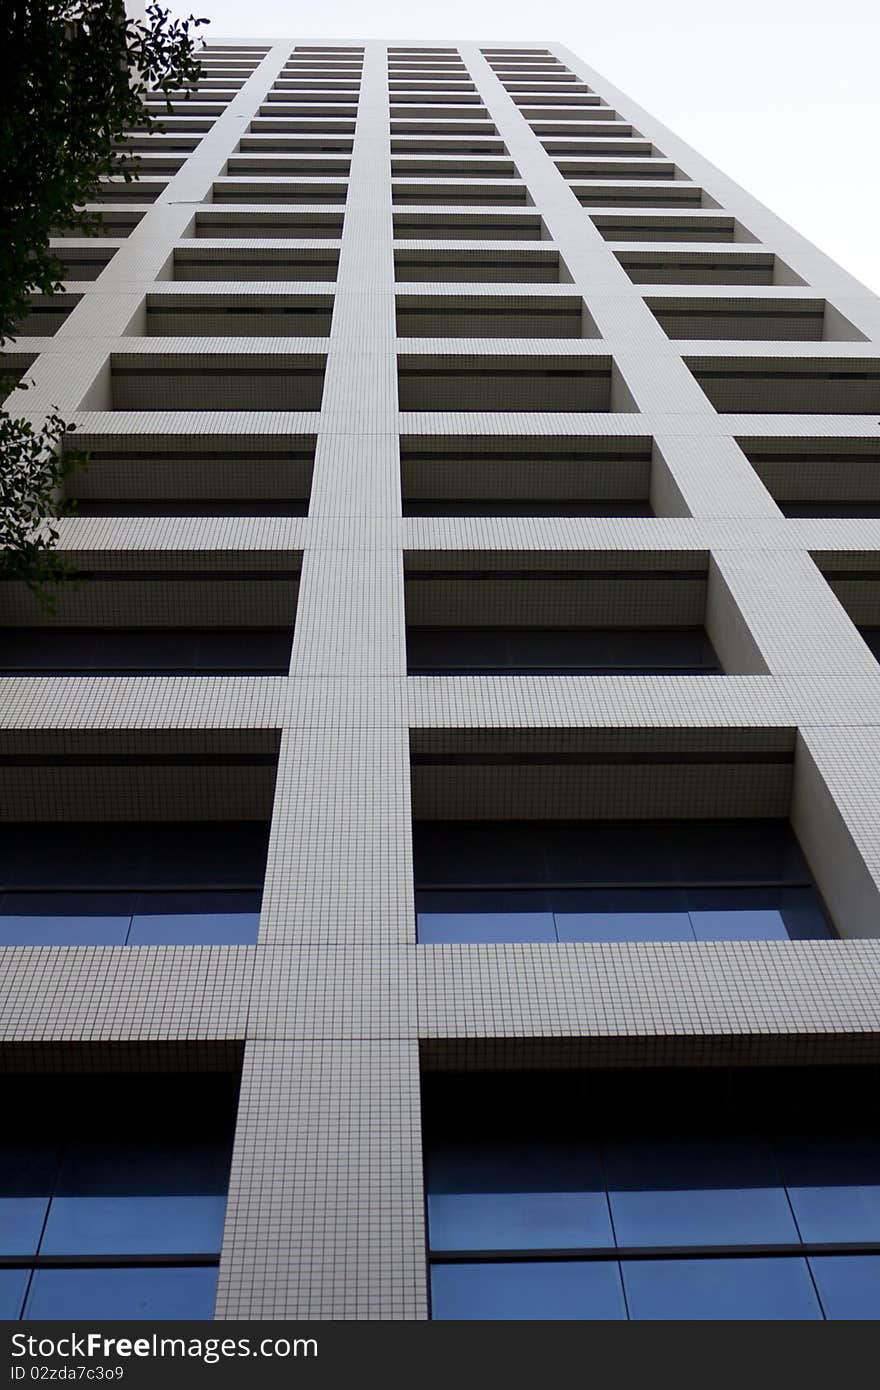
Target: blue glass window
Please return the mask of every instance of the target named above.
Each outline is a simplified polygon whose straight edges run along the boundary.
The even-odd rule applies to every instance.
[[[416,823],[414,835],[417,910],[420,942],[560,941],[606,942],[815,939],[830,936],[830,929],[792,829],[782,821],[684,824],[672,822],[622,824],[597,821],[567,824],[527,823]]]
[[[127,937],[133,901],[133,894],[58,892],[35,893],[13,892],[4,894],[0,902],[0,945],[124,945]]]
[[[811,886],[780,888],[778,907],[789,937],[793,940],[828,937],[832,934],[829,923],[816,892]]]
[[[699,889],[619,888],[570,891],[549,889],[539,893],[522,890],[473,892],[435,891],[417,894],[419,940],[424,943],[461,942],[600,941],[780,940],[826,937],[829,931],[820,905],[811,887],[792,888],[764,887]]]
[[[688,906],[696,940],[781,940],[828,936],[828,928],[818,900],[810,887],[763,888],[748,887],[688,891]]]
[[[809,1262],[826,1317],[832,1320],[880,1320],[880,1254],[848,1256],[844,1255],[811,1257]]]
[[[24,1312],[25,1320],[78,1320],[98,1318],[104,1320],[210,1320],[213,1316],[218,1272],[215,1267],[177,1267],[41,1269],[34,1272]]]
[[[527,1263],[479,1263],[455,1265],[434,1265],[431,1272],[432,1318],[438,1320],[624,1320],[626,1315],[617,1262],[546,1262]]]
[[[802,1239],[808,1242],[831,1241],[880,1241],[880,1139],[872,1137],[846,1139],[828,1135],[779,1142],[778,1147],[780,1166]]]
[[[173,1144],[149,1143],[141,1134],[137,1141],[103,1144],[82,1141],[71,1145],[63,1163],[57,1189],[52,1200],[40,1249],[41,1254],[212,1253],[220,1250],[226,1200],[228,1153],[213,1143],[201,1144],[185,1139]]]
[[[699,1259],[624,1260],[621,1265],[630,1318],[637,1320],[821,1320],[822,1312],[804,1258],[778,1256]]]
[[[88,893],[59,891],[46,893],[12,892],[0,898],[0,945],[106,945],[221,944],[249,943],[257,940],[260,912],[260,892],[194,891],[179,893]]]
[[[557,938],[552,914],[528,913],[423,913],[418,916],[418,937],[423,944],[468,943],[473,944],[499,942],[510,943],[555,942]]]
[[[24,1255],[36,1253],[58,1167],[58,1152],[53,1145],[36,1143],[31,1144],[13,1141],[4,1144],[0,1150],[0,1255]]]
[[[185,892],[139,894],[128,938],[128,945],[221,944],[251,943],[257,941],[260,915],[260,894],[253,892]]]
[[[17,1320],[21,1314],[22,1304],[30,1275],[30,1269],[1,1269],[0,1274],[0,1320]]]
[[[592,1145],[536,1142],[514,1144],[444,1145],[431,1148],[428,1161],[429,1183],[428,1213],[431,1247],[436,1250],[489,1250],[611,1246],[613,1238],[598,1151]]]
[[[488,890],[472,892],[422,892],[417,895],[418,939],[425,944],[438,944],[446,942],[515,942],[556,941],[553,915],[547,908],[547,896],[541,892]]]
[[[435,1316],[476,1318],[627,1317],[638,1319],[880,1319],[880,1067],[809,1067],[697,1068],[426,1074],[422,1083],[430,1255],[435,1282]],[[621,1274],[625,1312],[578,1312],[578,1267],[603,1267],[606,1293]],[[564,1312],[544,1311],[564,1295]],[[595,1307],[607,1308],[600,1290]]]
[[[569,900],[559,905],[573,909],[554,912],[558,941],[634,941],[693,940],[693,933],[685,905],[685,896],[682,890],[674,888],[646,889],[621,888],[561,895]]]
[[[223,1229],[237,1088],[232,1077],[218,1073],[196,1077],[165,1074],[118,1077],[6,1077],[1,1091],[4,1112],[32,1141],[0,1144],[0,1255],[50,1259],[50,1264],[16,1271],[0,1270],[0,1317],[27,1317],[210,1318]],[[51,1258],[66,1256],[64,1269],[51,1268]],[[183,1257],[173,1269],[167,1265],[169,1255]]]
[[[677,1140],[654,1137],[608,1144],[605,1155],[609,1194],[617,1241],[620,1246],[669,1246],[739,1244],[798,1241],[798,1233],[768,1147],[762,1142],[727,1138]]]

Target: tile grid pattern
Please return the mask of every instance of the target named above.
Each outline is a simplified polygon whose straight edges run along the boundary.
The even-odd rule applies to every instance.
[[[5,1066],[116,1066],[114,1047],[140,1046],[145,1065],[179,1065],[190,1048],[244,1044],[244,1072],[217,1317],[425,1318],[426,1306],[418,1082],[419,1064],[428,1066],[637,1065],[878,1058],[880,669],[810,557],[812,551],[867,557],[880,551],[880,519],[785,519],[735,441],[740,437],[860,439],[877,433],[872,416],[716,413],[683,359],[873,359],[880,337],[878,301],[563,47],[545,47],[668,160],[724,214],[731,214],[805,282],[747,291],[750,299],[825,298],[864,335],[861,342],[682,342],[668,338],[644,300],[670,288],[632,283],[594,224],[582,182],[576,196],[477,44],[457,48],[545,231],[541,249],[558,248],[573,282],[527,292],[581,294],[601,337],[553,341],[552,353],[580,360],[611,355],[617,375],[612,413],[398,411],[396,358],[547,354],[547,339],[395,338],[387,46],[366,43],[336,283],[299,282],[296,290],[334,299],[329,338],[147,337],[146,295],[243,293],[239,282],[168,283],[173,249],[199,247],[190,230],[195,214],[237,210],[218,190],[230,157],[298,47],[276,40],[96,279],[74,285],[81,298],[57,334],[15,345],[35,357],[24,407],[36,418],[56,404],[95,442],[105,435],[317,435],[309,518],[71,518],[62,523],[62,545],[77,556],[113,553],[126,565],[156,553],[257,551],[303,555],[290,678],[2,678],[0,724],[5,739],[48,731],[281,730],[261,938],[258,947],[7,949],[1,1020]],[[508,729],[797,729],[791,816],[844,939],[826,942],[576,946],[415,947],[412,892],[409,730]],[[719,678],[492,678],[406,679],[403,552],[669,551],[708,555],[708,630],[731,675]],[[398,436],[629,435],[654,439],[655,518],[404,517],[400,510]],[[327,355],[321,410],[113,410],[111,354],[277,355],[297,351]],[[473,295],[474,284],[407,285],[406,293]],[[229,237],[209,244],[248,252],[282,243]],[[342,212],[340,205],[296,203],[298,214]],[[280,289],[269,280],[247,282],[248,296]],[[432,217],[450,210],[405,204],[402,210]],[[314,129],[333,128],[334,115],[305,117]],[[627,250],[676,251],[673,239]],[[103,793],[94,786],[81,793],[94,811]]]

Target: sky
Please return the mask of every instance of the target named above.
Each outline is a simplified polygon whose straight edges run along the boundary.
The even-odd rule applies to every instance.
[[[432,5],[392,0],[322,0],[320,6],[289,0],[190,0],[196,12],[211,19],[210,38],[288,36],[307,42],[317,39],[507,40],[561,41],[875,291],[880,294],[880,0],[639,0],[593,3],[582,0],[543,0],[537,5],[515,0],[438,0]]]

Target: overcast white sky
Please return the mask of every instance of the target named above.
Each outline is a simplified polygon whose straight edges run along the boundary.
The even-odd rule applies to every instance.
[[[565,44],[880,294],[880,0],[694,0],[616,0],[590,4],[580,0],[504,0],[433,0],[432,4],[384,0],[323,0],[319,6],[290,0],[191,0],[195,12],[211,18],[210,37],[290,35],[304,41],[314,38],[554,40]],[[175,9],[186,14],[190,4],[177,0]]]

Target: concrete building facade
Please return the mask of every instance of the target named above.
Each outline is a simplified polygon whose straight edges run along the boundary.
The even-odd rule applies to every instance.
[[[420,1320],[430,1316],[422,1140],[426,1077],[650,1075],[830,1067],[867,1079],[880,1056],[880,677],[873,629],[880,627],[880,301],[560,44],[209,40],[200,89],[165,119],[166,133],[135,137],[139,178],[105,185],[100,238],[57,237],[70,276],[63,298],[39,303],[6,356],[33,384],[15,408],[37,420],[57,406],[91,459],[69,482],[80,510],[62,521],[60,547],[83,576],[47,608],[13,584],[2,597],[4,634],[26,629],[32,645],[0,677],[2,816],[8,828],[153,824],[217,826],[216,856],[234,855],[242,824],[268,827],[259,933],[255,942],[4,945],[2,1019],[5,1069],[31,1078],[186,1073],[194,1083],[227,1069],[241,1075],[215,1317]],[[479,825],[687,827],[764,822],[790,826],[829,924],[827,936],[507,939],[417,937],[415,893],[474,889],[472,870],[417,878],[430,836]],[[715,658],[583,663],[487,655],[503,629],[699,632]],[[59,634],[146,628],[226,637],[207,657],[57,659]],[[276,655],[247,657],[247,632],[274,634]],[[468,629],[471,656],[441,644]]]

